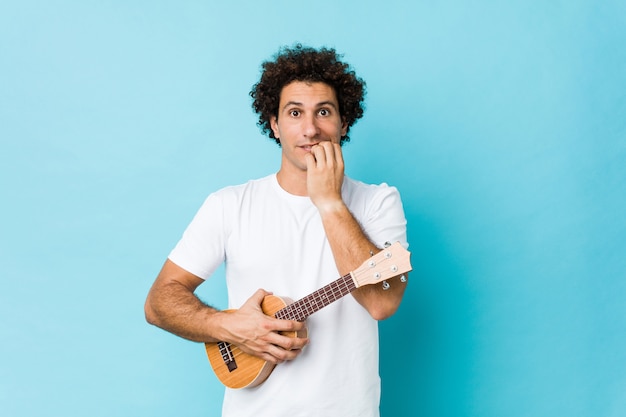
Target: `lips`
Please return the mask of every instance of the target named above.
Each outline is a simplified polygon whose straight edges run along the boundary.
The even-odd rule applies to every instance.
[[[299,147],[308,152],[310,152],[312,147],[316,145],[318,145],[318,143],[312,143],[310,144],[300,145]]]

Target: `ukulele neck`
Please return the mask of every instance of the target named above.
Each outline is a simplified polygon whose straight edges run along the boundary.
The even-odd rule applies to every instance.
[[[304,321],[307,317],[328,305],[350,293],[357,288],[351,274],[349,273],[314,292],[288,305],[275,313],[275,317],[281,319]]]

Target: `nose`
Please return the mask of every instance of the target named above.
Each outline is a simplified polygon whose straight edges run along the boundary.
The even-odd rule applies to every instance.
[[[317,136],[319,133],[319,128],[318,123],[314,115],[307,115],[307,116],[303,118],[303,124],[302,128],[304,136],[310,138]]]

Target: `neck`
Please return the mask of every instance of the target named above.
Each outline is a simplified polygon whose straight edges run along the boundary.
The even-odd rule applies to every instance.
[[[293,195],[300,196],[308,196],[307,182],[307,178],[306,171],[288,172],[283,165],[276,175],[277,180],[279,184],[284,190]]]

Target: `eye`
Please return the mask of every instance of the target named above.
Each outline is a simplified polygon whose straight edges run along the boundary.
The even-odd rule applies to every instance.
[[[289,111],[290,116],[294,117],[298,117],[300,115],[300,111],[294,109]]]
[[[319,111],[319,115],[323,116],[327,116],[330,115],[330,111],[327,109],[320,109]]]

